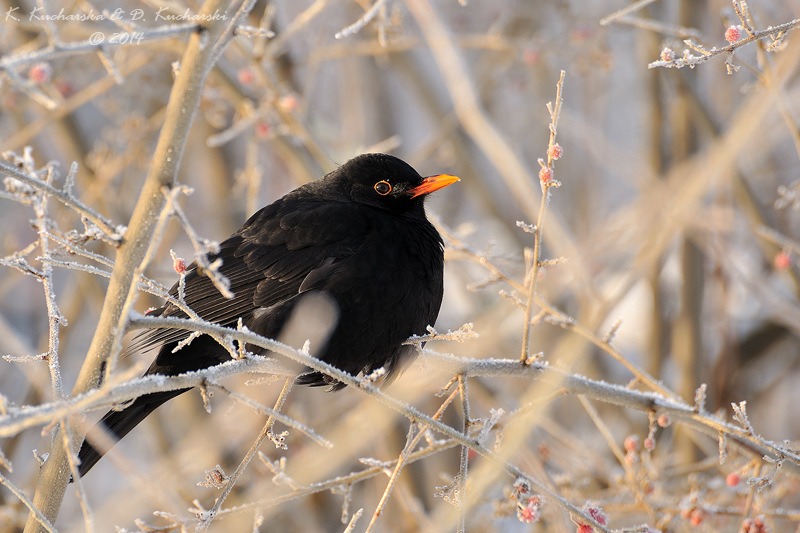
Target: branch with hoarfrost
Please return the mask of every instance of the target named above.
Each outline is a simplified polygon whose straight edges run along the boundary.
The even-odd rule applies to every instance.
[[[455,331],[449,330],[443,334],[438,333],[432,326],[427,326],[428,335],[413,335],[402,344],[407,345],[415,345],[419,346],[423,343],[431,341],[455,341],[461,343],[467,340],[478,338],[480,335],[473,328],[473,323],[466,323]]]
[[[0,58],[0,71],[9,72],[12,68],[82,54],[96,53],[120,46],[133,45],[149,42],[179,37],[199,32],[202,28],[202,24],[192,23],[185,24],[168,24],[155,28],[137,31],[137,35],[135,40],[123,42],[119,40],[113,43],[90,38],[82,41],[68,43],[62,42],[51,42],[46,47],[30,52],[11,54]]]
[[[4,486],[22,502],[36,518],[41,525],[43,530],[49,533],[58,533],[56,529],[48,518],[36,507],[31,499],[18,487],[9,479],[0,472],[0,485]]]
[[[627,387],[589,379],[545,364],[536,363],[527,367],[514,360],[506,359],[467,360],[425,349],[425,356],[440,368],[445,368],[454,374],[472,377],[489,377],[512,376],[523,378],[539,378],[556,384],[557,388],[574,395],[579,395],[621,407],[659,415],[664,414],[716,439],[721,431],[734,442],[736,446],[757,460],[766,456],[771,458],[790,457],[794,472],[800,473],[800,454],[784,445],[762,438],[753,430],[723,421],[712,414],[698,411],[695,407],[680,400],[669,399],[655,393],[637,391]]]
[[[550,131],[546,162],[541,158],[537,159],[540,166],[539,178],[542,195],[534,236],[534,245],[526,271],[524,284],[527,297],[524,309],[524,318],[520,362],[527,364],[536,359],[535,355],[531,356],[529,348],[531,325],[539,271],[541,264],[540,260],[542,244],[542,234],[550,189],[559,187],[560,183],[553,179],[553,171],[554,161],[561,157],[563,150],[556,142],[557,130],[563,99],[563,90],[565,71],[562,70],[557,85],[555,104],[548,102],[547,107],[551,119],[549,125]]]
[[[233,360],[216,366],[175,376],[152,375],[133,379],[120,383],[109,383],[97,389],[69,398],[42,404],[34,407],[26,406],[8,408],[4,414],[0,416],[0,437],[11,437],[27,429],[41,425],[46,426],[60,420],[87,412],[112,408],[115,405],[126,403],[145,394],[204,386],[211,386],[224,392],[257,412],[267,415],[288,426],[299,430],[323,447],[331,447],[330,442],[318,435],[310,428],[268,407],[246,398],[226,391],[217,381],[225,378],[243,373],[254,373],[275,375],[293,378],[295,374],[275,360],[261,356],[250,355],[242,359]]]
[[[410,419],[450,438],[497,463],[514,478],[525,477],[536,489],[570,513],[584,520],[591,519],[577,507],[483,445],[479,439],[468,435],[423,413],[402,401],[386,394],[366,380],[352,376],[313,357],[304,350],[298,350],[273,340],[264,338],[247,331],[237,331],[214,324],[194,322],[182,319],[144,316],[130,320],[131,326],[144,327],[166,327],[226,335],[242,342],[262,347],[324,373],[365,393]],[[134,395],[129,388],[124,394],[119,389],[127,384],[115,385],[105,395],[98,389],[62,402],[55,402],[32,410],[22,409],[15,410],[0,418],[0,436],[12,435],[32,426],[49,423],[53,420],[60,420],[88,409],[99,408],[150,392],[190,387],[208,383],[209,376],[219,372],[231,374],[246,371],[246,364],[276,364],[268,359],[256,356],[228,362],[206,370],[170,377],[154,375],[130,381],[127,386],[136,389]],[[471,361],[456,360],[464,375],[530,375],[549,371],[549,366],[535,364],[524,366],[515,361],[481,361],[477,368]],[[638,393],[650,410],[655,396]]]
[[[343,486],[350,486],[362,481],[384,474],[388,475],[388,471],[394,469],[398,461],[396,458],[394,461],[384,462],[377,462],[369,465],[366,469],[346,475],[333,478],[326,481],[313,483],[295,489],[291,492],[276,498],[257,501],[226,509],[220,511],[218,517],[244,513],[276,506],[298,498],[326,491],[333,491]],[[447,439],[433,442],[426,447],[408,455],[404,461],[407,465],[450,449],[459,444],[451,439]]]
[[[222,506],[226,499],[230,494],[239,478],[245,470],[263,442],[268,438],[274,442],[279,446],[284,444],[276,438],[273,432],[273,428],[277,418],[270,414],[263,428],[238,466],[235,472],[230,476],[225,478],[225,483],[222,492],[216,499],[213,507],[207,514],[205,519],[200,522],[197,527],[198,532],[208,528],[213,520],[217,517]],[[279,413],[283,406],[293,385],[294,377],[288,377],[285,382],[281,392],[273,408],[273,413]],[[332,447],[331,442],[325,441],[324,445],[328,448]]]
[[[53,282],[53,266],[43,261],[40,278],[43,287],[48,316],[49,330],[48,350],[44,359],[48,362],[51,378],[52,391],[55,398],[62,398],[64,394],[59,358],[59,331],[61,323],[66,326],[66,320],[59,310],[57,303]],[[33,210],[36,216],[35,227],[38,234],[38,245],[41,252],[41,257],[49,258],[51,254],[51,244],[48,238],[48,227],[51,222],[48,218],[47,209],[48,195],[43,191],[39,190],[32,197]],[[44,183],[51,186],[55,177],[55,165],[49,163]]]
[[[21,203],[27,203],[34,189],[43,191],[80,214],[101,230],[110,241],[118,245],[122,240],[126,230],[125,226],[118,225],[114,226],[112,222],[81,202],[72,192],[72,186],[77,167],[76,163],[72,164],[63,189],[59,190],[42,180],[39,175],[47,172],[48,165],[38,170],[34,170],[31,149],[26,147],[23,157],[10,152],[4,152],[0,158],[0,172],[7,176],[4,180],[5,188]]]
[[[386,5],[386,0],[376,0],[374,4],[354,23],[348,26],[334,35],[337,40],[357,33],[363,29],[368,23],[372,21],[379,12]]]
[[[783,39],[786,33],[800,27],[800,19],[796,19],[776,27],[771,26],[764,30],[757,31],[746,37],[721,48],[714,47],[708,50],[704,47],[688,39],[683,42],[699,55],[693,55],[689,50],[685,50],[682,57],[678,57],[673,50],[666,48],[662,51],[660,59],[649,64],[648,69],[661,67],[668,68],[682,68],[687,66],[691,68],[703,63],[714,57],[725,54],[727,55],[726,63],[729,67],[729,73],[738,69],[731,62],[735,50],[752,42],[772,36],[774,42],[778,42]],[[766,50],[771,50],[769,45]]]
[[[197,23],[184,23],[166,24],[153,28],[144,28],[123,20],[111,19],[123,29],[130,32],[133,37],[129,40],[119,39],[114,41],[106,40],[89,39],[73,42],[62,42],[56,39],[50,39],[48,46],[33,51],[10,54],[0,58],[0,71],[4,71],[8,74],[15,68],[33,64],[82,54],[105,53],[114,48],[141,44],[182,37],[198,33],[204,29],[204,25]],[[244,24],[240,24],[234,29],[234,34],[250,37],[264,37],[271,38],[275,36],[274,32]]]
[[[521,365],[519,361],[490,359],[482,360],[464,359],[442,354],[426,349],[423,354],[436,361],[437,366],[466,377],[488,377],[511,376],[555,380],[559,388],[569,392],[623,407],[670,416],[715,437],[722,431],[736,445],[756,457],[787,457],[792,472],[800,472],[800,455],[785,447],[759,437],[755,433],[722,421],[687,404],[653,393],[636,391],[625,387],[592,380],[563,371],[544,364]],[[117,390],[123,385],[115,385],[111,390],[115,391],[111,399],[103,400],[96,396],[98,388],[92,395],[50,404],[46,410],[15,410],[12,415],[0,416],[0,437],[10,436],[29,427],[46,423],[80,412],[84,409],[96,409],[133,398],[146,393],[196,386],[203,380],[218,379],[235,373],[256,371],[286,375],[284,370],[275,361],[258,356],[249,356],[244,359],[228,362],[215,368],[174,377],[152,376],[132,381],[131,390]],[[222,336],[227,335],[236,340],[262,347],[278,354],[283,355],[361,390],[416,422],[424,424],[470,448],[476,441],[386,394],[363,379],[352,376],[315,358],[306,352],[246,331],[238,331],[213,324],[180,319],[144,316],[130,320],[133,327],[165,327],[195,331]]]
[[[202,269],[220,293],[226,298],[230,299],[234,298],[234,294],[230,291],[230,282],[219,270],[221,263],[220,259],[210,263],[207,256],[209,253],[214,254],[219,252],[219,243],[203,238],[195,231],[179,204],[171,200],[170,205],[172,210],[193,245],[196,254],[195,259],[198,269]],[[171,195],[172,191],[178,189],[184,194],[191,194],[192,190],[190,188],[182,186],[165,193],[165,197]]]
[[[368,525],[365,533],[371,533],[376,525],[391,494],[403,468],[407,462],[408,457],[414,450],[420,441],[426,434],[428,427],[424,426],[417,427],[417,423],[410,424],[406,442],[400,454],[393,470],[390,476],[389,481]],[[439,420],[446,409],[458,394],[460,389],[457,388],[442,404],[432,417],[435,420]]]

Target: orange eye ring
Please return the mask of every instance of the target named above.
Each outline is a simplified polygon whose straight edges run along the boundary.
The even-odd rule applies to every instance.
[[[379,194],[383,196],[388,195],[392,191],[392,187],[390,183],[384,180],[377,182],[374,186],[375,191]]]

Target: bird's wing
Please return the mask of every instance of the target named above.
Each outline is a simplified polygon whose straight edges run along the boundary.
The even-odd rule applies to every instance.
[[[204,320],[229,326],[235,325],[239,317],[246,317],[256,309],[277,306],[307,291],[324,286],[325,281],[336,269],[342,260],[354,254],[366,239],[370,230],[369,221],[362,208],[355,204],[324,202],[304,202],[298,205],[286,205],[280,201],[266,207],[256,214],[237,232],[221,244],[219,253],[209,257],[210,261],[223,260],[219,270],[229,280],[234,299],[225,298],[213,285],[210,279],[199,271],[194,263],[188,269],[185,282],[185,302]],[[129,347],[128,352],[182,340],[190,334],[186,331],[160,328],[143,332]],[[185,313],[171,303],[154,313],[164,316],[188,317]],[[177,297],[179,287],[176,283],[169,292]]]

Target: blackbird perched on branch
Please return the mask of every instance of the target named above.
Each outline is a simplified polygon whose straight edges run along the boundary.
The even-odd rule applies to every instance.
[[[235,328],[240,317],[249,330],[271,339],[278,336],[298,302],[310,295],[324,295],[335,311],[335,322],[324,344],[315,356],[353,375],[370,373],[383,367],[388,378],[412,358],[415,348],[401,344],[412,335],[426,333],[426,327],[436,321],[443,295],[443,241],[424,213],[425,196],[459,180],[456,176],[440,175],[423,178],[403,160],[384,154],[367,154],[354,158],[321,179],[298,188],[254,214],[238,231],[220,245],[220,251],[209,259],[222,261],[218,271],[229,280],[233,298],[223,296],[204,272],[193,263],[185,274],[185,303],[204,320]],[[145,374],[175,375],[205,368],[230,360],[230,353],[214,339],[204,334],[173,353],[174,348],[191,333],[182,330],[158,328],[142,333],[129,350],[158,347],[158,356]],[[159,406],[188,389],[142,395],[121,411],[110,411],[98,423],[119,440]],[[297,383],[315,386],[329,385],[335,391],[345,385],[317,371],[308,371],[297,377]],[[103,455],[87,441],[79,451],[80,475],[84,475]],[[187,318],[185,313],[171,303],[150,314]],[[178,296],[178,283],[169,292]]]

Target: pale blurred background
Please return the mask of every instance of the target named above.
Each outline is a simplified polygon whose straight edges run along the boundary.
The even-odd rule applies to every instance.
[[[707,382],[709,412],[746,399],[755,430],[776,442],[800,437],[798,267],[796,256],[756,231],[769,227],[796,245],[800,232],[799,209],[774,209],[779,187],[797,186],[800,42],[789,32],[784,49],[768,55],[750,44],[733,57],[740,70],[728,76],[723,55],[693,69],[647,69],[666,45],[683,54],[682,40],[617,22],[602,26],[599,21],[628,3],[583,0],[460,2],[454,0],[388,1],[382,14],[358,33],[337,39],[333,36],[363,15],[369,1],[257,1],[248,23],[276,31],[276,39],[237,37],[209,77],[178,179],[195,190],[181,202],[194,228],[204,237],[222,241],[258,208],[364,151],[386,151],[407,160],[423,175],[457,174],[463,181],[430,199],[428,208],[463,244],[483,254],[520,282],[524,272],[522,249],[533,245],[533,236],[515,227],[518,220],[535,224],[540,195],[537,158],[546,157],[549,116],[545,104],[554,100],[560,71],[566,72],[558,141],[564,150],[544,225],[544,259],[563,257],[567,262],[543,269],[538,293],[600,338],[621,318],[614,346],[692,404],[696,387]],[[0,149],[20,153],[29,145],[39,166],[58,160],[64,174],[73,160],[79,164],[75,190],[82,200],[118,224],[126,224],[149,166],[173,79],[171,63],[181,59],[186,37],[107,48],[123,80],[117,84],[94,52],[12,67],[19,84],[0,73]],[[194,498],[210,508],[218,491],[196,486],[217,463],[231,473],[263,425],[263,417],[218,395],[208,416],[197,393],[187,394],[161,408],[118,446],[129,466],[104,459],[84,480],[99,531],[135,527],[136,517],[156,525],[155,509],[185,515]],[[271,458],[287,457],[287,473],[300,485],[360,470],[359,457],[394,460],[402,448],[409,422],[354,390],[294,389],[286,412],[336,443],[329,451],[290,430],[288,452],[264,444],[262,451]],[[512,460],[580,506],[588,498],[604,502],[616,528],[652,520],[653,514],[625,508],[620,466],[578,400],[568,395],[551,402]],[[492,275],[462,253],[448,250],[445,300],[436,328],[443,332],[471,321],[482,337],[463,343],[435,343],[428,347],[470,358],[519,358],[523,312],[498,292],[503,282],[472,290]],[[457,447],[407,467],[379,525],[379,531],[440,531],[445,502],[433,494],[459,470]],[[60,356],[66,390],[72,388],[95,329],[107,282],[103,278],[60,268],[55,279],[58,303],[69,324],[61,329]],[[47,315],[40,283],[9,268],[0,266],[0,354],[39,354],[47,349]],[[746,462],[692,469],[694,462],[716,454],[716,439],[683,433],[674,426],[660,432],[652,466],[656,470],[684,464],[697,478],[660,479],[657,490],[665,508],[677,508],[692,486],[718,487],[726,472]],[[531,351],[572,372],[625,385],[632,376],[598,348],[556,325],[535,325]],[[739,21],[727,1],[659,0],[633,15],[698,30],[709,47],[726,45],[725,28]],[[339,531],[342,497],[329,491],[262,509],[262,531]],[[495,511],[513,480],[499,477],[467,514],[468,531],[575,531],[567,515],[552,505],[535,525]],[[53,400],[46,363],[0,362],[0,392],[7,403],[32,404]],[[432,414],[442,400],[433,396],[451,377],[448,373],[422,362],[414,365],[387,391]],[[531,382],[517,378],[471,379],[473,417],[487,417],[491,408],[513,411]],[[9,479],[31,495],[38,467],[31,450],[48,451],[50,437],[32,429],[0,443],[14,467]],[[18,6],[22,21],[0,21],[0,54],[7,56],[45,47],[43,25],[24,17],[38,4],[3,0],[2,11]],[[34,240],[31,208],[0,197],[0,256],[9,256]],[[165,23],[152,20],[161,6],[179,14],[193,2],[64,2],[66,13],[143,10],[142,30]],[[274,498],[290,490],[271,483],[273,474],[255,460],[224,507]],[[452,65],[437,62],[412,10],[418,4],[432,7],[461,59]],[[147,275],[169,286],[175,281],[169,249],[190,260],[194,249],[174,220]],[[749,5],[759,29],[800,18],[798,0],[750,0]],[[618,444],[629,434],[647,435],[647,415],[596,404]],[[111,22],[53,22],[56,33],[65,43],[120,31]],[[354,485],[350,513],[363,506],[362,532],[387,482],[382,476]],[[0,487],[0,531],[18,531],[28,512],[11,493]],[[85,530],[74,491],[69,491],[56,525],[64,531]],[[246,387],[244,375],[229,386],[263,403],[273,402],[281,383]],[[215,522],[210,531],[252,531],[254,511],[249,510]],[[49,211],[62,231],[83,228],[74,213],[51,199]],[[797,486],[789,483],[770,505],[798,509]],[[738,531],[736,519],[722,515],[710,523],[715,531]],[[741,504],[741,495],[727,488],[718,495],[720,507]],[[136,308],[142,312],[159,301],[142,294]],[[146,365],[153,354],[138,354],[122,363]],[[688,522],[675,517],[664,529],[679,532]],[[113,258],[112,248],[94,242],[90,249]],[[797,522],[777,521],[774,531],[795,529]],[[443,420],[460,428],[457,407]],[[132,480],[125,471],[138,471],[149,486]],[[452,73],[467,80],[473,92],[453,80]]]

